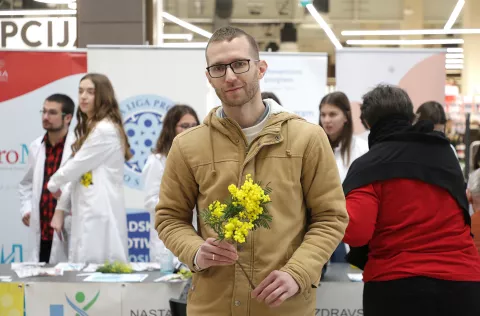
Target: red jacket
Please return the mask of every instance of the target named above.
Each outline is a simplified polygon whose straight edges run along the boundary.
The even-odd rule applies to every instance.
[[[363,273],[364,282],[375,281],[384,281],[416,276],[422,276],[446,280],[465,281],[480,281],[480,256],[470,235],[470,227],[466,225],[461,208],[447,191],[439,187],[415,180],[401,179],[392,179],[361,187],[350,192],[347,196],[347,209],[350,217],[350,221],[343,241],[354,247],[362,246],[369,243],[369,258]]]

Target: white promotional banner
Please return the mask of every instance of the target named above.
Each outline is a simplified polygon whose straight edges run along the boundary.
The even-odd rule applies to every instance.
[[[362,96],[378,84],[389,84],[396,85],[406,90],[412,100],[415,108],[419,107],[425,101],[436,101],[443,104],[445,99],[445,55],[443,50],[433,49],[368,49],[348,48],[336,51],[336,89],[347,94],[351,102],[355,134],[365,131],[359,119],[360,113],[359,105],[362,101]]]
[[[362,299],[363,295],[363,282],[323,282],[317,290],[317,304],[315,315],[322,316],[364,316]]]
[[[26,316],[102,316],[107,315],[130,316],[171,316],[169,301],[171,298],[178,299],[186,283],[95,283],[39,282],[25,284],[25,306]],[[317,299],[315,315],[326,316],[360,316],[364,315],[362,304],[363,282],[323,282],[316,292]]]
[[[131,262],[149,262],[149,232],[152,228],[150,222],[150,214],[144,208],[144,194],[142,190],[141,172],[161,132],[163,119],[169,108],[175,104],[186,104],[195,109],[201,122],[206,115],[207,107],[208,81],[205,74],[206,61],[203,49],[170,49],[150,47],[122,46],[89,46],[87,55],[88,61],[88,71],[102,73],[109,77],[114,87],[123,117],[124,125],[134,156],[126,163],[124,183],[129,235],[129,257]]]
[[[327,85],[327,73],[328,59],[327,54],[299,53],[261,53],[261,58],[267,61],[268,67],[267,73],[261,83],[261,92],[273,92],[279,99],[283,106],[312,123],[318,124],[319,120],[319,105],[322,98],[325,94]]]
[[[121,305],[122,299],[122,284],[114,283],[100,283],[88,284],[84,283],[44,282],[39,283],[30,283],[26,285],[25,292],[25,307],[26,315],[31,316],[89,316],[122,315],[122,309]]]
[[[171,315],[169,301],[171,298],[178,299],[180,296],[185,285],[185,281],[178,283],[151,283],[135,284],[137,283],[126,284],[122,289],[122,316],[166,316]]]
[[[326,53],[270,53],[262,52],[259,57],[266,61],[268,65],[267,72],[264,77],[260,82],[260,88],[262,92],[273,92],[278,98],[283,106],[312,123],[318,124],[319,120],[319,105],[322,98],[325,95],[327,86],[327,75],[328,57]],[[215,94],[214,89],[210,87],[208,107],[210,109],[222,104]]]
[[[30,246],[28,239],[28,232],[21,219],[18,186],[27,169],[29,151],[28,147],[34,140],[46,133],[42,127],[42,118],[40,114],[45,99],[52,94],[61,93],[69,96],[76,102],[78,98],[78,86],[80,79],[86,71],[86,57],[84,52],[44,52],[0,51],[0,71],[3,75],[0,81],[0,127],[2,132],[0,136],[0,197],[1,205],[0,212],[2,220],[0,222],[0,264],[29,260],[26,255]],[[73,122],[71,128],[76,124]]]

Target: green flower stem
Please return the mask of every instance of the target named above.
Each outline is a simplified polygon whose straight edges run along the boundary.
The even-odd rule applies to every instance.
[[[256,289],[255,288],[255,285],[253,283],[250,279],[241,263],[237,260],[236,262],[239,266],[247,279],[249,283],[252,290]]]

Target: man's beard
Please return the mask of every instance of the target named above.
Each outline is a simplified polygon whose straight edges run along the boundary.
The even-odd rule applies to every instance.
[[[246,88],[246,96],[243,98],[231,101],[225,96],[225,92],[224,92],[220,89],[215,89],[217,95],[222,102],[223,107],[224,106],[231,107],[239,107],[251,101],[253,98],[257,93],[259,89],[259,83],[258,81],[254,81],[241,88]]]
[[[53,127],[43,128],[48,132],[57,132],[61,131],[64,127],[65,124],[62,122],[61,126],[57,127]]]

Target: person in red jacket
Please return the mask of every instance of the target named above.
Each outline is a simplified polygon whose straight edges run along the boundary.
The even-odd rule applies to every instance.
[[[364,291],[363,295],[364,315],[369,316],[385,315],[434,316],[450,315],[480,316],[480,258],[472,238],[464,178],[457,160],[444,134],[433,130],[433,123],[423,120],[412,126],[414,116],[412,103],[407,93],[398,87],[381,84],[363,97],[362,113],[370,128],[369,143],[370,151],[353,163],[343,184],[350,221],[343,241],[352,247],[346,259],[351,263],[363,269]]]

